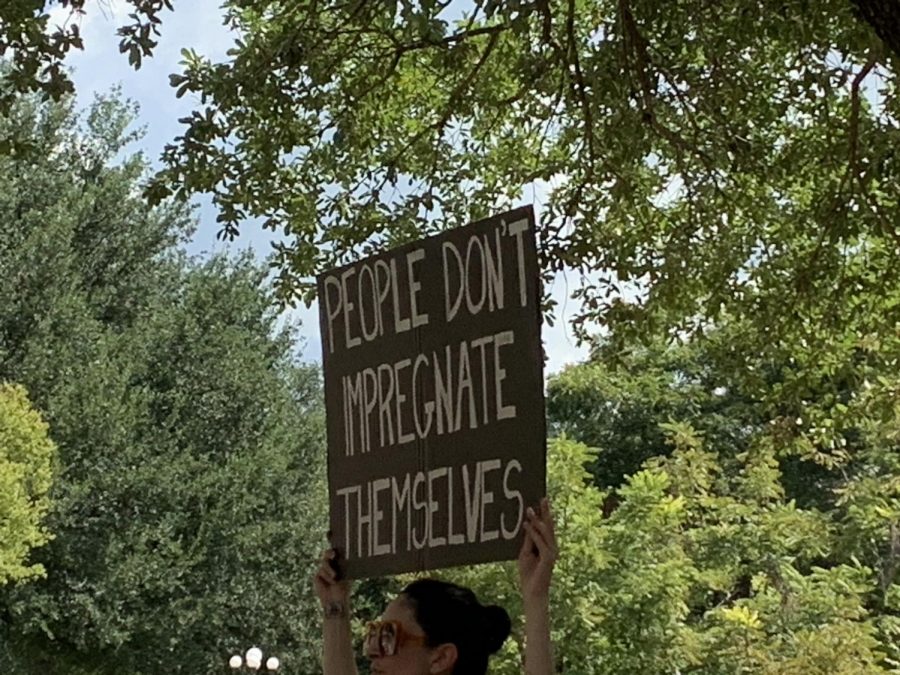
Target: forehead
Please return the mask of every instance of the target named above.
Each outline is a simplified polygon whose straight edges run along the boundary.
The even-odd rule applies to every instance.
[[[388,604],[383,613],[381,619],[387,621],[397,621],[401,623],[405,629],[411,632],[422,632],[416,621],[412,608],[407,600],[403,596],[399,596]]]

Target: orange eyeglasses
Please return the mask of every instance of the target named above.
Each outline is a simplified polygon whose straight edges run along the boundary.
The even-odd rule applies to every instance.
[[[375,621],[367,623],[363,648],[365,656],[394,656],[403,644],[426,644],[426,636],[410,634],[404,630],[401,623],[397,621]]]

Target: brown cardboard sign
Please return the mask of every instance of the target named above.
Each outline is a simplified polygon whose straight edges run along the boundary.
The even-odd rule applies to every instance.
[[[347,576],[356,578],[515,558],[521,544],[523,509],[538,502],[546,491],[546,436],[535,223],[532,207],[524,207],[320,274],[318,283],[327,419],[329,493],[332,540]]]

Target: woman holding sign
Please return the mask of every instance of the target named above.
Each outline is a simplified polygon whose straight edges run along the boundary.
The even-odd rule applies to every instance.
[[[412,583],[385,609],[381,621],[369,623],[364,644],[365,653],[371,661],[372,673],[379,675],[485,675],[489,656],[500,649],[510,632],[510,617],[501,607],[481,605],[471,590],[437,580],[423,579]],[[554,672],[550,644],[549,617],[549,593],[552,571],[557,555],[554,525],[548,501],[545,497],[537,512],[528,507],[523,525],[525,536],[518,558],[519,581],[525,615],[525,671],[527,675],[550,675]],[[324,675],[357,675],[350,626],[349,583],[337,580],[332,564],[333,551],[327,551],[314,580],[315,589],[324,609]]]

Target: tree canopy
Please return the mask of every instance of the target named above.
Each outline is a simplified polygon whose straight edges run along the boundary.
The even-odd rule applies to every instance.
[[[856,284],[895,285],[898,216],[896,51],[897,11],[893,4],[871,0],[808,2],[610,0],[510,2],[283,3],[261,0],[223,3],[224,19],[238,37],[226,60],[217,64],[188,49],[182,73],[172,75],[172,85],[201,99],[180,136],[163,152],[164,168],[147,188],[152,199],[208,192],[218,206],[225,235],[236,236],[243,221],[254,218],[286,235],[276,259],[281,299],[311,296],[310,274],[371,248],[409,239],[486,214],[503,203],[531,197],[543,202],[542,257],[546,274],[568,267],[586,274],[578,294],[584,310],[574,323],[593,322],[637,335],[647,330],[696,331],[728,314],[775,326],[786,302],[805,316],[798,328],[810,336],[835,318],[819,306],[821,296],[850,308]],[[5,7],[5,45],[14,50],[12,75],[3,79],[10,93],[66,79],[54,69],[68,48],[79,46],[75,21],[55,33],[46,29],[46,3],[20,0]],[[151,53],[168,3],[163,0],[134,0],[133,24],[121,28],[122,46],[136,66]],[[866,250],[865,270],[844,270],[845,250]],[[62,4],[79,13],[84,0],[68,0]]]
[[[485,215],[502,204],[530,197],[523,190],[533,184],[543,204],[541,247],[546,272],[568,267],[587,273],[580,294],[587,318],[624,329],[660,324],[673,331],[698,330],[729,312],[771,323],[784,301],[806,310],[824,293],[840,303],[848,289],[828,286],[847,248],[869,247],[872,283],[894,284],[898,194],[893,149],[898,142],[895,58],[847,2],[647,2],[423,3],[237,3],[225,6],[231,24],[240,36],[228,60],[216,64],[190,51],[172,84],[201,98],[182,135],[164,153],[165,168],[149,188],[149,195],[211,193],[227,234],[236,235],[241,221],[254,217],[289,235],[278,259],[285,295],[301,289],[311,273],[377,245],[396,242]]]
[[[0,286],[0,378],[25,384],[58,449],[59,470],[49,511],[43,498],[47,471],[36,454],[26,476],[53,541],[33,552],[31,560],[47,570],[46,578],[0,590],[0,660],[10,673],[212,672],[226,665],[229,655],[257,644],[284,656],[285,672],[309,672],[316,660],[316,642],[309,640],[307,627],[317,614],[308,579],[326,529],[321,397],[317,369],[297,362],[294,326],[281,320],[263,265],[247,256],[190,260],[178,247],[194,226],[189,210],[177,204],[151,210],[140,196],[139,182],[147,170],[144,158],[128,151],[134,110],[114,97],[105,97],[81,115],[69,103],[49,106],[24,97],[0,121],[0,129],[34,150],[23,156],[0,157],[0,267],[7,282]],[[7,485],[7,454],[7,408],[0,409],[0,484]],[[28,531],[14,537],[16,548],[30,543]],[[7,537],[0,545],[6,562]]]
[[[692,673],[698,675],[728,675],[739,673],[854,675],[896,672],[898,622],[893,610],[875,609],[871,603],[878,590],[873,570],[853,560],[841,561],[832,553],[841,533],[820,510],[799,508],[784,495],[773,455],[755,450],[730,461],[685,427],[667,434],[670,455],[647,463],[616,487],[621,505],[605,517],[601,506],[610,493],[593,486],[583,467],[595,464],[594,451],[564,436],[550,443],[547,486],[555,506],[561,553],[551,598],[557,672],[597,675]],[[493,662],[491,672],[506,675],[521,674],[523,647],[514,564],[492,565],[443,572],[450,580],[472,586],[480,596],[508,607],[515,618],[513,636]],[[600,456],[616,451],[605,447]]]
[[[773,363],[770,355],[758,354],[755,361],[735,363],[727,347],[738,336],[729,326],[698,339],[671,344],[655,341],[614,359],[607,344],[599,347],[590,361],[561,373],[548,385],[548,409],[554,429],[595,446],[597,454],[587,463],[593,483],[603,488],[603,520],[597,525],[600,541],[627,540],[606,569],[623,595],[590,606],[616,608],[617,620],[599,630],[623,641],[598,648],[597,654],[616,654],[611,672],[688,672],[843,673],[896,672],[900,631],[898,553],[900,546],[897,379],[894,359],[882,361],[878,350],[854,352],[854,358],[836,369],[830,359],[842,356],[836,349],[820,362],[802,364],[805,404],[786,395],[799,368],[788,355],[783,363]],[[659,640],[643,650],[629,648],[638,638],[627,634],[629,620],[646,627],[652,616],[655,639],[638,630],[640,639]],[[741,369],[761,370],[770,393],[765,395]],[[657,526],[648,504],[662,510],[674,519]],[[625,571],[649,554],[644,570]],[[673,546],[674,554],[661,555],[656,547]],[[649,589],[661,578],[659,597]],[[628,614],[646,598],[642,613]],[[647,654],[650,661],[640,661],[634,652]]]

